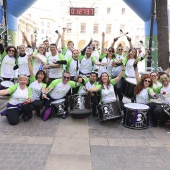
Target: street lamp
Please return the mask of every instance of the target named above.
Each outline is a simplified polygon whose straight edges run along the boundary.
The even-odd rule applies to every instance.
[[[37,30],[34,31],[35,39],[35,49],[37,46],[36,42],[37,44],[37,33],[38,35]]]

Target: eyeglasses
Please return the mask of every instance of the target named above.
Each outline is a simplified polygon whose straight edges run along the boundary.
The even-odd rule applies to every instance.
[[[146,82],[150,83],[152,81],[145,79],[144,82]]]
[[[167,80],[169,78],[167,77],[163,77],[159,79],[162,81],[163,80]]]
[[[93,47],[89,46],[85,49],[93,49]]]
[[[123,51],[123,49],[118,49],[119,51]]]
[[[158,75],[151,75],[151,77],[156,77]]]
[[[69,80],[71,78],[69,77],[63,76],[63,78]]]
[[[7,50],[10,52],[16,52],[13,50]]]
[[[112,52],[113,53],[115,51],[110,50],[107,52]]]

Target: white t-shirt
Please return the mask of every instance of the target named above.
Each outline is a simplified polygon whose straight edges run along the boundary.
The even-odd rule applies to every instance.
[[[49,71],[49,78],[61,78],[62,76],[62,65],[58,68],[50,68]],[[50,56],[48,59],[48,63],[49,65],[53,65],[54,64],[53,61],[54,60],[58,61],[59,59],[59,58],[58,54],[54,56]]]
[[[67,59],[72,57],[72,51],[68,49],[67,50],[64,57],[65,59],[66,61]]]
[[[20,103],[23,103],[29,98],[29,94],[27,86],[26,88],[22,90],[19,85],[15,91],[14,91],[9,100],[9,103],[13,105],[16,105]],[[8,89],[12,89],[15,85],[11,87]]]
[[[101,94],[101,98],[103,103],[110,103],[116,101],[116,98],[113,85],[110,84],[108,87],[108,90],[107,88],[104,84],[104,90],[102,87]]]
[[[79,69],[81,68],[78,68],[78,71],[75,70],[77,69],[77,60],[72,59],[70,63],[70,68],[69,72],[71,73],[71,76],[76,76],[76,72],[77,72],[78,75],[79,73]],[[80,66],[80,62],[78,59],[78,67],[81,67]]]
[[[160,92],[162,95],[163,102],[170,104],[170,85],[167,87],[162,87],[160,91]],[[164,93],[166,94],[163,94]]]
[[[46,51],[46,55],[47,57],[51,56],[51,52],[50,51]]]
[[[16,59],[13,57],[9,57],[7,54],[2,61],[1,68],[1,77],[8,78],[14,78],[14,72],[13,67],[14,69]]]
[[[162,84],[158,81],[157,80],[157,84],[154,84],[153,82],[153,89],[157,88],[158,87],[162,86]]]
[[[24,57],[20,57],[19,55],[18,60],[18,64],[19,68],[18,71],[18,75],[25,75],[29,76],[30,75],[28,65],[28,57],[26,54]]]
[[[93,63],[91,57],[89,58],[84,57],[81,61],[80,69],[80,73],[81,71],[84,75],[85,74],[91,73],[91,72],[93,68]]]
[[[140,92],[140,93],[136,95],[136,103],[144,104],[148,104],[149,102],[148,88],[144,89]]]
[[[95,87],[95,83],[93,84],[89,83],[91,82],[89,80],[85,85],[85,89],[87,89]],[[84,90],[84,86],[82,86],[81,90],[77,93],[82,94],[86,94],[86,91]]]
[[[127,77],[135,77],[135,73],[133,65],[135,61],[134,57],[133,59],[129,59],[126,64],[126,66],[125,73]]]
[[[98,77],[100,77],[100,75],[104,72],[105,72],[110,76],[111,76],[111,72],[113,67],[112,66],[112,61],[114,60],[110,59],[107,59],[109,58],[104,57],[101,62],[101,63],[105,63],[108,65],[104,66],[100,66],[98,72]]]
[[[37,73],[39,69],[42,64],[41,61],[40,61],[36,59],[34,59],[33,68],[33,72],[35,76],[36,74]],[[37,56],[45,63],[47,63],[47,59],[46,56],[42,55],[38,53]]]
[[[98,63],[99,60],[99,56],[100,58],[99,51],[98,50],[94,50],[91,55],[92,56],[93,56]],[[100,66],[94,65],[93,68],[93,70],[97,70],[99,67]]]

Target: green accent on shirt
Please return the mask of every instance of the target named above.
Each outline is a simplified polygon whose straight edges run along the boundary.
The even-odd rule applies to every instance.
[[[36,80],[35,74],[34,76],[33,76],[29,78],[30,84]],[[42,87],[45,88],[46,88],[47,85],[46,84],[42,82]]]

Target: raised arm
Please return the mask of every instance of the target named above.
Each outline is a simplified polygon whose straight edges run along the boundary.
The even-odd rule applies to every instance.
[[[101,54],[105,53],[104,45],[105,39],[105,33],[103,31],[102,36],[102,41]]]
[[[66,28],[63,28],[63,30],[61,40],[61,48],[63,49],[65,46],[65,34]]]
[[[126,67],[122,66],[122,70],[116,78],[114,80],[116,84],[118,81],[121,81],[119,80],[123,77],[125,69],[125,68]]]
[[[32,56],[30,55],[28,58],[28,65],[30,76],[31,77],[35,76],[34,75],[33,70],[31,63]]]
[[[111,46],[113,49],[116,42],[118,39],[117,37],[113,39],[113,44],[112,42]]]
[[[24,32],[22,32],[23,37],[26,42],[28,47],[31,47],[31,44],[28,39]]]
[[[128,39],[130,49],[132,49],[133,48],[131,40],[131,38],[127,36],[127,41]]]
[[[87,44],[81,52],[81,55],[85,55],[86,49],[89,45],[90,46],[93,40],[92,37],[90,41],[88,44]]]
[[[133,66],[134,66],[135,73],[135,77],[138,84],[141,80],[141,78],[138,71],[137,62],[135,62]]]
[[[146,57],[150,51],[148,50],[146,50],[146,53],[141,57],[141,61],[146,58]]]
[[[61,35],[58,31],[58,37],[56,41],[56,45],[58,48],[58,44],[61,37]]]
[[[3,44],[2,43],[2,39],[0,39],[0,53],[3,54],[4,50]]]

